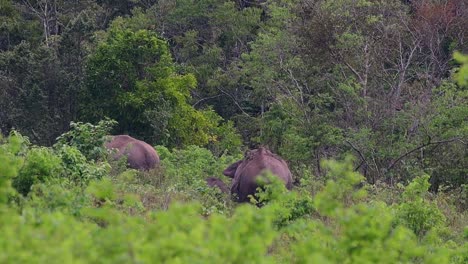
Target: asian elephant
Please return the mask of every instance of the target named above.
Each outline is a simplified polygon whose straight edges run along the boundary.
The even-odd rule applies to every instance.
[[[127,162],[129,167],[135,169],[145,171],[152,169],[159,165],[160,162],[159,157],[155,149],[150,145],[144,142],[145,141],[138,140],[127,135],[115,135],[117,136],[112,136],[111,140],[106,143],[105,147],[110,150],[115,149],[117,153],[114,153],[112,157],[115,159],[120,159],[124,154],[127,158]]]
[[[231,190],[231,194],[237,194],[239,202],[248,202],[249,200],[248,195],[254,195],[258,186],[256,178],[264,172],[268,171],[282,180],[288,190],[292,190],[292,175],[285,161],[277,155],[274,154],[264,147],[249,151],[245,156],[244,159],[238,161],[231,165],[223,171],[223,174],[233,179]]]
[[[218,188],[224,193],[229,193],[229,189],[227,185],[220,179],[215,177],[210,177],[206,179],[206,181],[209,187]]]

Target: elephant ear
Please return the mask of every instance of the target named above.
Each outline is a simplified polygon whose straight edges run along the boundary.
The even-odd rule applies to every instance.
[[[243,160],[239,160],[231,165],[223,171],[223,174],[228,177],[233,178],[234,178],[236,171],[238,167],[242,161]]]

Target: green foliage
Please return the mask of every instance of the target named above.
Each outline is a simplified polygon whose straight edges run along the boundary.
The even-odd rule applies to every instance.
[[[341,144],[343,139],[342,130],[330,124],[325,120],[327,116],[322,116],[317,112],[317,116],[309,117],[310,112],[304,113],[304,109],[300,109],[300,106],[286,99],[280,104],[276,104],[272,105],[269,111],[265,113],[261,121],[261,135],[255,139],[261,143],[269,146],[287,160],[294,166],[307,163],[314,159],[317,152],[325,146],[330,147]]]
[[[458,63],[462,64],[456,75],[456,77],[457,81],[460,86],[464,86],[468,85],[468,57],[461,54],[462,53],[456,52],[454,54],[454,58]]]
[[[364,179],[361,175],[353,170],[353,160],[352,156],[347,156],[343,162],[331,161],[324,161],[323,166],[328,170],[327,175],[328,180],[324,190],[316,195],[315,200],[315,206],[320,213],[327,216],[334,216],[343,210],[343,206],[352,204],[365,197],[367,193],[364,188],[355,189],[357,185],[362,183]]]
[[[210,105],[220,115],[228,118],[239,111],[238,106],[232,102],[239,102],[244,108],[245,90],[242,79],[237,86],[237,78],[232,76],[237,74],[231,70],[231,65],[236,63],[242,54],[249,51],[249,42],[254,40],[264,17],[259,3],[247,3],[243,2],[206,0],[194,1],[183,0],[172,3],[165,1],[158,1],[147,14],[156,24],[155,26],[160,35],[170,40],[171,48],[176,62],[180,64],[182,70],[193,73],[197,78],[198,86],[193,95],[195,103],[200,106]],[[224,80],[229,82],[229,86],[223,84]],[[238,92],[234,88],[239,88]]]
[[[160,155],[162,169],[165,180],[164,186],[168,192],[172,194],[182,201],[189,201],[195,199],[202,201],[202,210],[205,215],[209,215],[214,212],[218,212],[224,214],[230,211],[229,205],[231,202],[228,195],[223,193],[217,188],[212,188],[207,185],[206,178],[216,176],[222,177],[228,187],[230,183],[226,183],[227,177],[222,176],[222,171],[230,165],[241,158],[240,154],[236,156],[231,156],[223,154],[219,157],[214,156],[209,150],[195,146],[189,146],[184,149],[175,149],[170,152],[167,148],[157,145],[156,149]]]
[[[178,147],[194,144],[207,147],[217,156],[238,151],[240,144],[236,131],[240,132],[246,145],[266,144],[289,161],[295,171],[306,163],[317,176],[324,176],[318,161],[324,157],[338,158],[351,151],[360,157],[355,164],[369,181],[407,182],[423,172],[431,175],[432,192],[447,185],[452,189],[462,184],[466,173],[466,121],[465,57],[460,52],[466,51],[466,20],[463,4],[444,5],[439,1],[430,1],[421,5],[408,1],[327,0],[305,1],[228,1],[200,0],[162,1],[144,0],[98,1],[81,0],[77,1],[0,1],[0,109],[0,129],[4,134],[16,128],[36,143],[52,146],[56,137],[68,129],[71,120],[98,122],[106,116],[118,120],[117,133],[132,134],[150,143]],[[100,155],[92,150],[82,150],[87,158]],[[453,71],[457,85],[446,80]],[[45,2],[52,12],[42,12]]]
[[[110,31],[106,40],[100,44],[96,51],[89,59],[87,65],[87,91],[83,96],[91,101],[83,107],[83,115],[91,119],[100,119],[106,116],[116,119],[119,123],[120,130],[128,130],[132,119],[141,119],[143,107],[153,107],[150,103],[154,104],[158,97],[154,99],[148,98],[150,91],[143,81],[147,78],[168,78],[173,70],[170,55],[165,42],[157,38],[156,34],[143,30],[135,32],[128,30],[121,30],[115,29]],[[187,76],[185,80],[193,84],[194,80]],[[187,89],[184,86],[180,87],[176,86],[175,89]],[[121,112],[125,112],[126,116],[117,116]],[[164,82],[176,81],[171,78]],[[183,95],[180,94],[179,99],[183,99]]]
[[[226,1],[218,7],[212,15],[211,19],[213,20],[210,22],[218,27],[214,30],[217,34],[221,45],[224,49],[226,54],[229,54],[234,46],[246,43],[252,39],[252,33],[260,22],[260,18],[261,10],[257,8],[246,8],[242,10],[238,10],[233,1]]]
[[[468,107],[464,103],[468,98],[468,90],[458,86],[456,84],[449,82],[445,82],[434,90],[434,95],[437,95],[437,99],[435,99],[433,103],[434,107],[434,111],[430,125],[431,133],[437,135],[441,138],[448,139],[458,137],[466,137],[468,134],[468,121],[464,118],[468,113]]]
[[[404,202],[397,207],[397,216],[396,218],[399,223],[409,228],[417,235],[421,237],[423,236],[432,229],[436,230],[442,228],[445,223],[445,217],[439,210],[434,202],[431,202],[426,199],[428,189],[430,185],[428,181],[429,176],[426,176],[415,178],[405,189],[403,193]]]
[[[56,212],[61,212],[65,214],[78,217],[81,216],[81,210],[86,207],[91,205],[91,198],[83,192],[82,186],[76,185],[72,182],[68,182],[57,179],[53,179],[43,183],[38,183],[34,184],[26,200],[22,200],[21,207],[24,210],[29,210],[38,214]]]
[[[110,165],[106,162],[95,163],[92,161],[88,161],[86,158],[77,148],[66,145],[62,145],[58,150],[57,148],[57,153],[62,161],[63,171],[62,173],[63,177],[67,178],[71,181],[77,184],[85,186],[90,180],[94,179],[98,179],[108,174],[110,170]]]
[[[328,171],[328,184],[313,198],[305,187],[289,193],[277,177],[268,176],[264,191],[259,193],[261,208],[246,204],[234,207],[231,214],[208,207],[207,196],[190,194],[190,189],[203,193],[197,179],[203,179],[206,174],[218,174],[222,163],[229,164],[235,157],[215,158],[208,150],[197,147],[171,151],[163,147],[158,147],[165,169],[166,183],[149,189],[140,181],[135,171],[127,171],[115,177],[104,176],[81,185],[64,178],[54,178],[34,185],[28,197],[21,202],[21,211],[3,204],[0,208],[3,216],[0,220],[0,262],[28,261],[32,258],[41,262],[52,258],[74,262],[99,262],[103,260],[115,262],[126,262],[130,261],[176,263],[191,261],[197,263],[215,262],[232,263],[244,262],[265,263],[289,262],[294,263],[309,263],[316,260],[325,263],[388,263],[405,262],[464,263],[463,245],[446,239],[440,231],[443,222],[437,224],[420,240],[411,230],[404,227],[407,222],[400,221],[406,217],[401,208],[427,205],[425,201],[428,186],[427,177],[417,179],[406,188],[400,204],[395,205],[396,211],[379,201],[366,202],[363,198],[366,192],[356,186],[363,178],[353,171],[352,161],[349,157],[343,162],[331,161],[323,163]],[[178,191],[170,187],[175,184],[199,203],[188,203],[172,202],[163,208],[151,208],[146,201],[149,190],[156,196],[159,188],[167,195]],[[2,144],[1,150],[10,150],[16,154],[21,147],[10,149],[9,144]],[[430,207],[437,217],[438,208],[433,203]],[[184,177],[177,176],[177,167]],[[2,191],[9,186],[1,185]]]
[[[431,113],[427,115],[427,142],[437,145],[431,142],[442,142],[440,147],[432,153],[433,149],[428,148],[426,153],[428,154],[423,165],[424,170],[431,175],[432,190],[436,190],[441,186],[446,186],[452,188],[456,188],[466,182],[466,176],[468,172],[466,164],[468,164],[467,150],[464,142],[468,135],[468,121],[466,117],[468,114],[468,107],[466,103],[468,99],[468,90],[451,82],[445,81],[432,92],[435,98],[432,103]]]
[[[215,156],[220,156],[224,154],[236,155],[240,153],[240,149],[242,145],[242,141],[240,136],[237,132],[237,130],[234,126],[233,122],[229,121],[222,123],[222,118],[212,111],[208,111],[204,113],[206,113],[214,122],[218,124],[217,126],[212,128],[212,135],[210,142],[207,146]]]
[[[4,179],[12,179],[12,185],[22,196],[27,196],[34,184],[47,183],[53,184],[66,179],[68,184],[71,182],[80,186],[86,186],[89,180],[102,177],[109,174],[110,167],[106,162],[102,163],[94,163],[94,161],[88,161],[84,155],[75,147],[67,146],[64,141],[57,143],[54,148],[31,146],[25,143],[28,140],[17,133],[11,135],[9,139],[10,143],[2,144],[2,150],[6,152],[2,154],[2,164],[9,166],[8,171],[6,167],[1,170],[5,173]],[[83,141],[75,139],[84,139],[83,135],[75,131],[74,133],[70,132],[62,136],[61,141],[73,134],[77,137],[69,144],[74,144],[80,147],[89,147],[86,143],[92,142],[102,144],[99,140],[103,135],[87,135],[88,142],[81,144],[77,144]],[[104,148],[101,146],[93,146],[94,150]]]
[[[31,219],[22,224],[18,216],[12,215],[6,219],[2,219],[2,226],[8,223],[9,229],[2,229],[4,235],[0,240],[2,251],[0,259],[7,262],[16,261],[26,261],[36,255],[38,261],[59,256],[70,261],[98,261],[104,255],[108,261],[131,261],[177,263],[189,261],[200,263],[211,261],[242,262],[247,259],[257,263],[271,262],[270,258],[264,256],[266,253],[275,233],[271,228],[271,214],[266,213],[256,214],[256,209],[251,207],[239,208],[238,212],[230,219],[222,216],[215,216],[207,220],[200,218],[197,214],[197,205],[175,205],[166,212],[160,212],[151,216],[147,223],[138,218],[127,217],[111,210],[99,209],[95,212],[112,214],[113,218],[104,229],[88,222],[80,222],[68,216],[58,213],[41,216],[41,222],[34,224],[35,219]],[[40,250],[46,240],[48,250]],[[18,243],[8,245],[14,238]],[[33,234],[39,235],[42,239],[38,239]],[[105,214],[97,214],[103,218]],[[27,247],[29,251],[22,251]]]
[[[3,235],[0,239],[0,246],[3,250],[0,254],[0,260],[5,263],[18,262],[29,262],[32,260],[39,262],[45,262],[59,258],[66,261],[70,261],[87,256],[92,259],[92,251],[80,251],[86,248],[90,249],[91,243],[89,239],[90,231],[97,228],[89,223],[82,223],[76,220],[72,217],[59,212],[55,213],[41,215],[40,219],[33,215],[24,218],[11,210],[4,213],[6,217],[2,217],[0,228]],[[28,247],[27,251],[21,250]]]
[[[275,234],[271,227],[271,215],[267,212],[258,213],[254,207],[240,207],[230,219],[219,215],[214,215],[205,221],[197,215],[197,205],[174,205],[169,211],[155,214],[154,219],[158,224],[151,227],[149,232],[153,238],[149,242],[157,246],[160,250],[148,252],[146,260],[158,260],[164,262],[177,263],[191,261],[202,263],[207,261],[242,262],[247,259],[252,262],[259,263],[269,262],[269,258],[264,256]]]
[[[83,84],[83,71],[84,59],[93,48],[94,32],[105,28],[109,22],[105,21],[112,18],[112,12],[101,7],[103,1],[78,0],[73,2],[67,1],[21,1],[1,0],[0,5],[0,78],[0,109],[0,130],[6,133],[14,129],[29,137],[33,143],[50,146],[54,143],[57,136],[67,130],[70,122],[76,119],[79,102],[78,94]]]
[[[286,188],[283,181],[270,173],[268,173],[256,179],[262,188],[258,188],[256,196],[258,197],[258,201],[252,198],[257,205],[273,206],[275,213],[275,218],[274,223],[277,228],[281,228],[289,225],[302,218],[303,219],[310,216],[315,210],[312,198],[307,193],[298,191],[294,192],[289,192]]]
[[[220,1],[210,0],[0,1],[0,132],[20,131],[0,140],[0,263],[59,262],[228,263],[468,263],[467,194],[467,57],[456,51],[466,52],[466,4],[462,1],[422,1],[318,0]],[[265,144],[286,159],[299,183],[291,192],[275,177],[267,179],[252,205],[235,205],[228,195],[206,185],[206,177],[218,177],[229,186],[230,181],[221,171],[239,158],[243,145]],[[31,145],[29,141],[50,146],[75,118],[96,123],[107,117],[120,121],[115,133],[130,134],[158,146],[162,168],[149,172],[120,169],[107,165],[103,143],[113,124],[109,119],[96,124],[72,122],[70,131],[59,137],[53,148]],[[343,161],[320,161],[321,159],[345,157]],[[344,156],[354,152],[356,159]]]
[[[97,125],[89,124],[91,123],[73,122],[70,125],[71,129],[58,137],[54,147],[55,151],[60,158],[62,163],[62,167],[61,176],[78,185],[86,186],[90,180],[99,179],[110,173],[110,165],[105,161],[108,155],[108,151],[104,146],[110,131],[117,122],[107,119],[99,121]]]
[[[430,240],[420,241],[410,229],[395,223],[401,216],[399,212],[395,212],[384,203],[376,201],[367,203],[355,199],[353,203],[346,199],[342,199],[348,192],[347,197],[363,197],[366,193],[361,189],[356,189],[355,185],[362,177],[352,171],[351,160],[347,160],[343,163],[336,162],[328,162],[329,175],[337,179],[337,181],[330,180],[325,187],[315,198],[315,202],[318,212],[322,215],[327,216],[328,221],[322,222],[318,220],[300,221],[292,224],[286,230],[287,237],[291,237],[298,242],[291,245],[294,252],[292,260],[299,263],[309,263],[313,261],[318,261],[325,263],[385,263],[408,262],[430,262],[459,263],[463,259],[456,256],[463,247],[452,247],[450,242],[445,244],[438,241]],[[427,191],[427,177],[415,181],[408,186],[403,199],[410,199],[399,206],[403,208],[410,204],[415,197],[420,197],[421,193]],[[440,213],[436,207],[431,207],[434,216],[438,217]]]
[[[101,160],[106,157],[107,151],[104,145],[106,140],[106,136],[110,134],[112,127],[116,125],[116,121],[107,119],[99,121],[97,125],[89,124],[91,123],[73,122],[70,123],[70,130],[57,138],[57,143],[54,145],[57,149],[66,145],[75,148],[89,160]]]
[[[6,141],[0,133],[0,206],[7,201],[8,197],[13,191],[11,185],[12,179],[17,176],[24,161],[25,160],[21,157],[16,156],[21,149],[21,145],[23,141],[21,137],[14,134],[10,135]]]
[[[20,193],[25,196],[29,193],[32,185],[39,182],[45,182],[50,178],[55,176],[60,172],[61,168],[61,159],[53,153],[51,149],[45,148],[30,148],[26,154],[24,160],[24,164],[19,172],[18,176],[13,180],[12,186]]]
[[[87,192],[97,199],[97,201],[101,203],[110,202],[116,198],[115,188],[112,182],[109,178],[103,178],[103,179],[95,181],[91,181],[87,189]]]
[[[332,248],[337,247],[343,255],[334,257],[336,262],[345,261],[360,263],[366,260],[370,263],[375,262],[388,261],[389,264],[399,260],[410,259],[418,255],[418,251],[414,246],[415,242],[408,243],[412,238],[411,234],[402,230],[396,230],[393,235],[391,231],[391,218],[389,214],[383,210],[382,205],[379,204],[368,208],[357,208],[347,211],[339,223],[342,229],[341,234],[334,245],[332,243]],[[393,256],[390,254],[384,254],[385,251],[392,253],[393,250],[398,251],[403,246],[398,243],[405,241],[409,252],[404,252],[400,255]],[[391,244],[397,245],[390,250],[385,247]],[[330,253],[328,248],[325,255],[329,255]],[[405,240],[409,240],[407,243]]]
[[[187,103],[191,97],[190,92],[196,85],[196,80],[192,74],[181,75],[177,74],[166,42],[160,39],[155,33],[145,30],[133,31],[126,29],[112,28],[109,32],[106,40],[99,45],[96,51],[90,58],[87,65],[87,89],[83,95],[88,101],[83,107],[83,116],[92,120],[100,119],[106,116],[116,119],[119,123],[117,131],[139,136],[149,142],[162,143],[171,146],[182,146],[188,144],[205,145],[212,140],[214,131],[218,125],[219,117],[211,110],[197,110]]]
[[[16,8],[17,3],[11,0],[2,0],[0,3],[0,19],[2,22],[0,25],[0,50],[3,51],[8,50],[19,44],[23,40],[37,42],[41,40],[40,28],[40,24],[36,21],[23,18],[21,12]]]
[[[214,212],[218,212],[224,214],[228,212],[230,203],[228,195],[223,193],[217,188],[212,188],[207,185],[206,178],[221,175],[223,170],[232,163],[236,161],[236,157],[224,155],[218,158],[212,154],[209,150],[195,146],[189,146],[184,149],[175,149],[172,151],[162,146],[156,146],[156,151],[159,153],[161,161],[161,170],[164,172],[158,177],[163,177],[163,185],[166,191],[162,194],[173,196],[176,200],[183,201],[188,201],[197,200],[202,202],[202,207],[204,215],[209,215]]]
[[[205,178],[217,175],[222,175],[222,171],[228,166],[241,158],[235,159],[237,158],[230,156],[222,156],[218,158],[213,155],[209,150],[195,146],[189,146],[184,149],[174,149],[171,153],[164,147],[159,146],[155,148],[161,155],[161,163],[165,171],[166,177],[172,178],[177,187],[184,188],[194,188],[205,186],[204,178]]]
[[[64,107],[60,102],[64,102],[70,87],[69,79],[62,79],[63,71],[60,66],[60,61],[57,60],[57,51],[44,46],[36,47],[27,42],[22,42],[11,50],[0,53],[0,78],[5,81],[0,82],[0,107],[3,109],[0,114],[0,129],[8,133],[13,127],[36,142],[50,145],[53,141],[63,130],[66,125],[63,119],[69,116],[71,110]],[[48,103],[53,101],[58,103]]]

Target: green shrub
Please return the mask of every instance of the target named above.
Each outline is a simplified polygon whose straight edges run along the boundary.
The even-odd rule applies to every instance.
[[[163,147],[159,146],[155,147],[160,155],[162,166],[165,172],[165,176],[173,183],[175,187],[179,189],[196,188],[202,187],[206,185],[205,178],[218,175],[222,175],[222,171],[229,165],[235,161],[236,157],[224,155],[219,158],[216,157],[207,149],[195,146],[189,146],[183,149],[175,149],[171,152]]]
[[[212,130],[214,135],[207,147],[214,155],[218,157],[224,155],[222,154],[236,155],[240,154],[240,150],[242,143],[241,137],[234,126],[232,120],[221,124],[222,118],[218,116],[211,112],[213,115],[211,118],[218,121],[219,125]]]
[[[107,136],[110,132],[113,126],[117,125],[117,121],[106,119],[100,121],[95,125],[89,123],[75,122],[70,122],[70,130],[57,138],[57,143],[53,146],[59,149],[63,146],[67,145],[68,146],[74,147],[81,152],[81,154],[89,160],[103,160],[107,155],[107,151],[104,145]]]
[[[367,193],[355,185],[363,177],[353,172],[351,160],[343,162],[326,162],[329,178],[334,179],[328,181],[325,187],[314,199],[318,212],[323,215],[315,220],[302,220],[290,223],[284,230],[286,238],[294,240],[289,246],[293,253],[287,254],[288,250],[281,251],[286,262],[305,263],[317,262],[322,263],[400,263],[405,262],[440,263],[459,262],[463,258],[457,257],[462,248],[449,241],[445,243],[439,233],[430,233],[439,239],[430,239],[420,240],[414,232],[398,222],[400,214],[384,203],[371,201],[367,203],[363,199]],[[403,198],[411,201],[425,195],[427,191],[427,176],[422,180],[418,180],[409,185]],[[432,208],[435,216],[439,215],[437,208]]]
[[[82,188],[73,184],[68,184],[59,180],[55,179],[45,183],[39,183],[34,185],[29,193],[28,198],[22,201],[22,208],[26,208],[29,210],[33,210],[44,213],[57,212],[61,212],[68,215],[77,216],[81,216],[80,210],[86,206],[90,206],[91,202],[90,197],[86,195]]]
[[[288,191],[285,186],[283,181],[270,173],[268,173],[263,176],[258,178],[259,186],[262,186],[262,188],[259,187],[256,195],[258,197],[258,201],[253,198],[251,199],[259,205],[264,205],[268,206],[271,205],[276,206],[274,225],[279,228],[286,226],[293,222],[305,217],[310,217],[311,214],[315,212],[312,197],[304,192],[299,192],[299,190],[292,191]]]
[[[8,139],[3,139],[0,133],[0,205],[8,200],[8,196],[14,192],[11,186],[11,182],[18,174],[24,159],[21,157],[16,156],[21,149],[23,141],[21,137],[14,134],[8,137]]]
[[[429,231],[434,228],[440,228],[444,226],[445,222],[445,217],[440,211],[435,203],[427,200],[426,197],[428,194],[428,189],[430,185],[428,181],[429,175],[415,178],[405,189],[403,193],[403,202],[397,206],[396,218],[397,222],[411,229],[417,236],[424,236]]]
[[[429,201],[427,176],[417,178],[405,188],[403,193],[395,192],[392,206],[367,197],[367,187],[361,183],[364,177],[354,171],[352,159],[347,158],[343,161],[329,161],[322,163],[327,171],[327,184],[321,189],[319,184],[312,190],[307,182],[291,191],[286,190],[283,183],[276,177],[267,176],[264,188],[257,196],[262,207],[246,204],[233,206],[227,197],[216,189],[208,188],[204,181],[205,177],[219,175],[226,166],[239,157],[226,156],[214,157],[209,150],[196,147],[171,151],[159,146],[165,177],[161,184],[153,185],[141,178],[140,172],[127,170],[110,178],[107,171],[96,169],[107,165],[88,161],[77,148],[63,145],[54,152],[34,147],[24,149],[19,138],[12,136],[0,146],[0,166],[0,192],[4,201],[14,192],[11,188],[11,179],[21,172],[19,167],[24,158],[18,154],[44,151],[58,160],[62,170],[58,175],[35,183],[27,197],[20,200],[20,208],[12,204],[0,203],[0,263],[60,261],[86,263],[116,262],[165,263],[433,263],[466,263],[467,257],[466,238],[453,233],[435,203]],[[42,175],[50,171],[38,165],[27,167],[32,174]],[[304,181],[313,179],[308,175]],[[311,191],[318,193],[312,197]]]
[[[328,180],[323,190],[316,195],[314,202],[317,209],[320,213],[326,216],[333,216],[345,207],[360,200],[368,194],[364,188],[358,188],[356,187],[364,181],[364,177],[357,172],[354,171],[353,166],[353,160],[352,156],[347,156],[345,160],[342,162],[331,160],[322,162],[322,166],[327,170],[327,178]]]
[[[239,156],[234,157],[227,155],[223,155],[219,158],[215,156],[207,149],[195,146],[189,146],[183,149],[175,149],[171,152],[167,148],[160,146],[156,147],[161,159],[161,167],[163,171],[165,188],[170,194],[180,200],[185,201],[197,200],[201,202],[203,206],[203,211],[206,216],[214,212],[223,213],[227,213],[230,209],[232,201],[230,201],[229,195],[222,193],[216,188],[209,187],[206,182],[206,178],[216,176],[218,176],[227,183],[228,178],[222,175],[222,171],[229,165],[241,157]]]
[[[66,145],[59,146],[61,147],[56,146],[56,150],[58,154],[62,161],[63,170],[62,172],[62,176],[75,183],[84,186],[86,186],[89,181],[93,179],[98,179],[103,177],[109,174],[110,170],[110,165],[106,162],[102,162],[96,163],[93,161],[88,161],[84,155],[75,147],[73,147]]]
[[[29,149],[25,157],[25,161],[23,166],[19,172],[18,176],[13,180],[13,187],[20,193],[25,196],[28,194],[33,184],[46,181],[49,177],[54,177],[60,172],[61,168],[61,161],[59,157],[53,153],[50,149],[42,147],[34,147]]]

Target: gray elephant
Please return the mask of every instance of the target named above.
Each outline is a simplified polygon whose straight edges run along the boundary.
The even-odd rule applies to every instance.
[[[209,187],[218,188],[224,193],[229,193],[229,189],[227,185],[220,179],[215,177],[210,177],[206,179],[206,182]]]
[[[237,194],[238,200],[240,202],[249,202],[248,195],[254,195],[258,186],[257,177],[267,170],[282,180],[288,190],[292,190],[292,175],[285,161],[277,155],[274,154],[264,147],[261,147],[250,151],[245,155],[244,159],[238,161],[231,165],[223,171],[223,174],[233,179],[231,190],[231,194]]]
[[[124,154],[127,158],[127,162],[129,167],[135,169],[145,171],[152,169],[159,165],[160,162],[159,157],[155,149],[150,145],[145,142],[131,137],[127,135],[117,135],[111,137],[111,140],[106,143],[105,147],[111,150],[117,150],[113,155],[113,159],[120,159]]]

